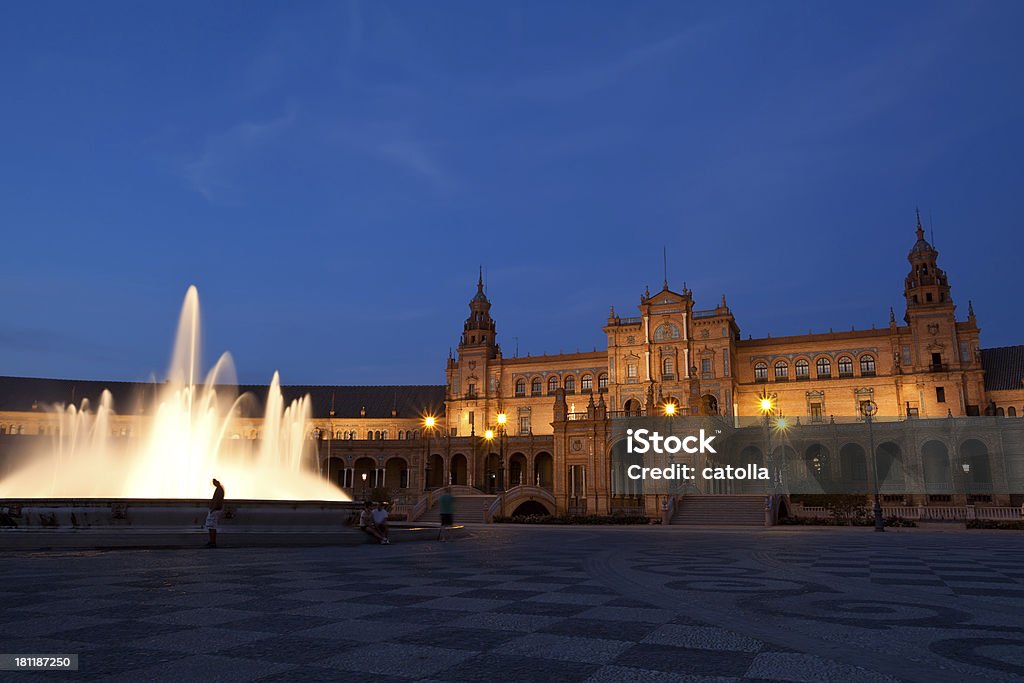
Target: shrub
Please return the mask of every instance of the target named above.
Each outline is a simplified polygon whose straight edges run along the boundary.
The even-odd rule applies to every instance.
[[[987,520],[977,519],[972,520],[968,520],[966,524],[966,528],[971,529],[986,529],[1009,530],[1024,530],[1024,521]]]
[[[570,515],[556,516],[535,514],[534,515],[496,516],[492,520],[496,523],[533,524],[560,525],[618,525],[649,524],[650,520],[644,515]]]

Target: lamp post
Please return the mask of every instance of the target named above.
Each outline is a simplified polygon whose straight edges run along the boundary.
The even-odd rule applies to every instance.
[[[431,468],[430,466],[431,452],[431,444],[432,434],[437,420],[432,416],[426,416],[424,420],[425,431],[427,436],[426,441],[426,448],[424,474],[424,482],[423,491],[429,490],[429,484]]]
[[[485,456],[486,464],[487,487],[492,494],[494,490],[494,474],[491,470],[491,464],[490,457],[492,444],[495,434],[493,429],[486,429],[484,433],[484,438],[487,443],[487,452]]]
[[[499,451],[500,458],[497,483],[500,490],[505,490],[505,450],[506,428],[508,417],[506,413],[500,412],[496,417],[496,422],[499,429],[500,444]]]
[[[360,475],[363,483],[363,501],[367,500],[367,483],[368,473],[364,472]]]
[[[970,471],[971,465],[967,462],[962,462],[962,469],[964,473],[965,505],[971,505],[970,495],[971,497],[970,486]]]
[[[762,420],[765,454],[766,460],[769,460],[772,467],[772,495],[776,492],[778,481],[778,469],[776,465],[774,456],[771,454],[770,433],[770,420],[776,408],[777,393],[770,393],[764,390],[758,399],[758,408],[762,416]]]
[[[874,530],[877,532],[884,532],[884,522],[882,516],[882,511],[880,501],[880,489],[878,473],[877,455],[875,451],[873,439],[873,426],[872,428],[873,416],[877,409],[877,404],[871,400],[867,400],[862,405],[862,412],[868,425],[869,443],[873,469],[874,489],[874,503],[873,507],[874,523]]]

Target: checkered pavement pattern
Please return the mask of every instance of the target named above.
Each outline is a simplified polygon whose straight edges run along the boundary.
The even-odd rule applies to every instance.
[[[3,651],[13,653],[80,653],[78,674],[17,673],[1,680],[220,681],[331,681],[359,679],[376,681],[589,681],[894,680],[810,654],[780,648],[653,604],[626,597],[584,571],[585,552],[543,553],[507,548],[501,553],[468,553],[472,539],[457,543],[366,546],[350,549],[167,551],[66,554],[68,561],[58,564],[22,556],[0,565]]]
[[[915,549],[913,553],[899,548],[889,548],[883,552],[863,547],[830,548],[814,550],[785,550],[774,553],[774,559],[802,568],[841,578],[863,579],[880,586],[905,587],[941,594],[962,596],[991,597],[1024,606],[1024,548],[1016,537],[1010,537],[1005,548],[991,552],[977,553],[970,548],[958,548],[953,543]]]

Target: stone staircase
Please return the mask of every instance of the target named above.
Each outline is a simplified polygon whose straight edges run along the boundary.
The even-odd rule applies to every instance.
[[[485,512],[498,496],[479,493],[474,494],[458,493],[453,493],[454,500],[454,520],[455,524],[476,523],[485,523]],[[423,514],[416,522],[440,524],[440,511],[439,504],[435,501],[434,505]]]
[[[685,495],[680,498],[671,522],[673,524],[696,526],[750,526],[763,527],[765,518],[764,507],[766,498],[762,495]]]

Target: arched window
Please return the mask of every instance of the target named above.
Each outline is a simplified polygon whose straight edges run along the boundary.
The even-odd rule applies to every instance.
[[[373,440],[374,436],[374,435],[373,431],[368,431],[367,434],[367,440]]]
[[[768,371],[768,367],[766,363],[762,362],[758,362],[754,368],[754,373],[755,381],[763,382],[767,381]]]
[[[818,378],[831,378],[831,361],[827,358],[818,358],[816,362],[816,370]]]
[[[403,440],[405,439],[405,435],[403,431],[399,429],[398,434],[398,438],[399,440]]]
[[[581,379],[581,391],[587,393],[592,392],[592,382],[593,384],[592,376],[588,374],[584,374]]]
[[[674,358],[670,356],[663,359],[663,377],[666,379],[670,379],[674,377]]]
[[[570,375],[565,377],[564,384],[565,391],[568,393],[575,393],[576,381],[574,375]]]
[[[540,377],[532,378],[531,385],[531,394],[535,396],[541,395],[542,391],[542,383]]]
[[[862,376],[874,376],[876,373],[876,366],[874,357],[870,355],[865,355],[860,358],[860,370]]]
[[[515,396],[521,397],[526,395],[526,379],[520,378],[515,381]]]
[[[798,359],[795,364],[795,375],[797,380],[804,380],[809,379],[809,362],[805,359]]]
[[[843,356],[838,359],[838,369],[840,377],[853,377],[853,362],[851,358],[847,356]]]
[[[559,386],[559,381],[557,376],[551,376],[548,381],[548,394],[554,394]]]
[[[996,415],[999,416],[1003,416],[1005,415],[1003,407],[997,407],[996,411]]]
[[[1012,417],[1016,416],[1017,415],[1015,407],[1011,406],[1007,408],[1007,416]]]
[[[608,387],[608,373],[601,373],[598,378],[598,387],[599,391],[606,391]]]
[[[779,361],[775,363],[774,370],[775,381],[788,381],[788,364],[784,361]]]

